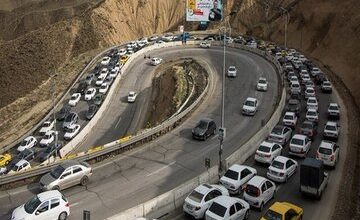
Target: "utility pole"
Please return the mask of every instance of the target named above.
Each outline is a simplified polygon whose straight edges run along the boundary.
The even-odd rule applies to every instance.
[[[287,26],[290,19],[290,15],[288,11],[288,10],[283,7],[280,7],[281,10],[283,10],[285,17],[285,29],[284,44],[285,48],[287,48]]]
[[[57,74],[55,70],[54,72],[49,74],[51,78],[51,84],[52,102],[53,107],[52,109],[54,125],[54,129],[55,139],[55,148],[57,148],[58,140],[58,134],[56,126],[56,121],[55,106],[55,102],[56,84],[56,78]],[[55,157],[57,157],[57,149],[55,152]]]

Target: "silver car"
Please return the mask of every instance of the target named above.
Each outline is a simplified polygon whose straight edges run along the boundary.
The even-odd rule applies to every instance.
[[[75,185],[80,184],[84,186],[88,184],[89,178],[92,174],[92,168],[88,163],[84,162],[80,162],[72,160],[69,160],[59,165],[54,168],[40,179],[40,187],[42,191],[51,190],[61,190]]]

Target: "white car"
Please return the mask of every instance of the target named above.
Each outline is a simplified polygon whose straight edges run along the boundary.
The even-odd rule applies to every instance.
[[[323,82],[321,86],[321,90],[326,93],[326,92],[331,93],[332,91],[332,86],[330,81],[327,80]]]
[[[47,120],[49,121],[45,121],[39,132],[42,136],[43,135],[47,132],[53,129],[55,124],[55,121],[53,120]]]
[[[317,97],[309,97],[307,100],[307,110],[312,109],[318,110],[318,102],[316,98]]]
[[[110,62],[111,58],[106,56],[104,57],[103,58],[101,62],[101,65],[108,65]]]
[[[293,81],[290,86],[290,88],[291,92],[296,93],[301,93],[301,86],[298,81]]]
[[[245,201],[249,203],[252,207],[260,208],[262,211],[264,206],[270,199],[274,198],[276,189],[276,185],[271,181],[263,177],[259,176],[254,176],[247,184],[245,191],[243,196]]]
[[[79,93],[74,93],[71,97],[68,103],[70,106],[76,106],[78,102],[79,102],[81,98],[81,94]]]
[[[210,48],[211,47],[211,43],[207,41],[204,41],[199,44],[200,48]]]
[[[315,97],[316,96],[315,91],[316,90],[312,87],[306,87],[305,92],[305,98],[308,99],[310,97]]]
[[[29,149],[33,147],[37,144],[37,141],[35,137],[31,136],[30,136],[26,138],[21,142],[21,143],[17,149],[20,153],[21,152],[25,149]]]
[[[202,184],[194,189],[191,193],[187,196],[183,205],[183,211],[194,217],[196,219],[202,219],[215,198],[223,195],[227,196],[229,195],[228,191],[225,187],[220,185],[216,185]]]
[[[311,81],[310,76],[308,74],[304,74],[302,78],[302,83],[304,86],[307,82]]]
[[[169,42],[174,40],[174,35],[170,33],[166,33],[165,35],[161,37],[162,40],[166,42]]]
[[[242,110],[242,114],[244,115],[248,115],[253,116],[257,111],[258,106],[258,102],[256,98],[248,97],[243,104]]]
[[[31,169],[31,165],[30,164],[27,160],[22,159],[16,163],[14,167],[12,167],[12,169],[7,173],[10,174],[11,174],[24,171]]]
[[[91,88],[87,89],[87,90],[85,94],[85,100],[88,101],[89,101],[94,97],[96,93],[96,89],[94,88]]]
[[[251,167],[243,165],[242,165],[235,164],[230,167],[220,179],[220,183],[227,188],[230,194],[238,194],[244,189],[245,185],[253,176],[257,175],[257,170]]]
[[[152,35],[149,39],[149,41],[154,41],[158,40],[159,37],[155,35],[153,37]]]
[[[317,110],[315,109],[308,109],[305,116],[306,120],[312,121],[316,123],[318,123],[319,119],[319,114]]]
[[[100,77],[101,75],[102,78],[106,78],[109,72],[110,71],[106,68],[103,68],[100,73],[99,76]]]
[[[310,149],[311,145],[311,139],[304,135],[299,134],[295,134],[292,138],[289,145],[289,154],[301,157],[306,157],[306,155]]]
[[[127,50],[125,48],[121,48],[120,50],[119,48],[118,54],[120,57],[126,54]]]
[[[281,156],[277,156],[268,168],[267,177],[272,180],[278,182],[287,182],[288,178],[289,178],[296,172],[298,165],[297,161],[294,160],[287,157]]]
[[[74,125],[70,125],[66,130],[66,133],[64,135],[64,139],[66,140],[70,140],[74,138],[79,132],[81,127],[79,124],[72,124]]]
[[[291,84],[295,83],[299,83],[298,77],[294,75],[295,76],[291,76],[290,81]]]
[[[328,117],[330,118],[339,119],[340,117],[340,106],[336,103],[330,103],[328,107],[327,114],[328,112]]]
[[[158,65],[163,61],[162,58],[159,58],[156,57],[152,58],[150,62],[152,64],[150,65],[157,66]]]
[[[335,167],[339,159],[340,150],[339,146],[336,143],[329,141],[324,140],[321,142],[316,154],[316,159],[321,160],[323,161],[324,165]]]
[[[286,144],[291,138],[292,130],[290,127],[280,125],[276,125],[272,130],[267,139],[268,141],[278,143],[282,145],[282,146]]]
[[[109,88],[109,85],[107,83],[103,83],[100,87],[99,89],[99,93],[104,94],[106,94]]]
[[[282,121],[285,126],[294,127],[296,126],[298,118],[297,117],[295,112],[286,112],[283,118],[283,121]]]
[[[255,153],[255,161],[262,163],[271,164],[275,157],[281,155],[283,147],[279,144],[277,143],[273,143],[265,141],[263,141],[258,148]]]
[[[237,73],[237,70],[235,66],[229,66],[227,74],[228,77],[236,77]]]
[[[69,204],[67,200],[60,192],[56,190],[51,191],[43,192],[34,196],[24,204],[16,208],[12,213],[11,220],[47,220],[54,219],[65,220],[70,214],[70,208]]]
[[[128,95],[128,102],[131,103],[135,102],[137,95],[137,93],[133,91],[130,91]]]
[[[106,77],[105,77],[101,75],[97,78],[97,79],[95,83],[96,86],[101,86],[104,82]]]
[[[328,121],[325,125],[323,133],[324,138],[327,139],[331,139],[336,141],[337,140],[340,133],[340,129],[338,124],[337,123],[337,122],[332,121]]]
[[[115,79],[117,76],[120,70],[120,65],[121,64],[117,63],[114,68],[110,71],[110,75],[109,76]]]
[[[241,220],[248,219],[250,210],[250,208],[249,204],[245,201],[239,198],[237,198],[226,196],[218,196],[213,202],[209,209],[206,211],[205,215],[205,219],[208,220]]]
[[[127,48],[137,48],[137,43],[135,41],[131,41],[127,44]]]
[[[268,83],[266,79],[267,78],[261,77],[260,77],[257,83],[257,87],[256,87],[258,91],[267,91]]]
[[[52,131],[49,131],[44,135],[39,144],[43,147],[48,146],[55,140],[55,133],[56,135],[55,131],[51,130]]]

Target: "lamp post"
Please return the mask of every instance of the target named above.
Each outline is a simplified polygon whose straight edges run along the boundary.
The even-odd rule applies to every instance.
[[[288,11],[288,10],[283,7],[280,7],[280,8],[284,13],[285,16],[286,14],[285,19],[285,29],[284,44],[285,48],[287,48],[287,26],[290,19],[290,15]]]
[[[50,73],[49,75],[51,78],[52,83],[51,84],[52,102],[53,107],[52,109],[54,125],[55,143],[55,148],[57,148],[58,139],[58,135],[56,125],[55,105],[55,101],[56,85],[56,77],[57,75],[55,71],[54,73]],[[57,157],[57,149],[55,152],[55,157]]]

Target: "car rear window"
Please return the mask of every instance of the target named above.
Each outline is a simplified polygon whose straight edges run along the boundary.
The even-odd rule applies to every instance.
[[[319,153],[323,154],[330,155],[332,154],[332,150],[327,148],[320,147],[319,149]]]
[[[190,199],[196,202],[200,203],[202,199],[204,196],[204,195],[200,193],[195,190],[193,190],[191,194],[189,196]]]
[[[254,107],[255,105],[256,104],[252,101],[246,101],[245,104],[246,106],[250,106]]]
[[[262,152],[268,152],[266,153],[270,152],[271,148],[270,150],[270,147],[262,145],[260,145],[258,150]]]
[[[278,213],[271,210],[268,210],[263,217],[264,218],[267,220],[282,220],[282,215]]]
[[[329,109],[332,110],[338,110],[338,107],[336,106],[329,106]]]
[[[288,120],[292,120],[293,118],[293,116],[291,115],[286,115],[285,114],[284,119]]]
[[[225,174],[224,176],[231,179],[236,180],[238,180],[239,173],[235,171],[229,169]]]
[[[225,217],[224,216],[227,210],[227,208],[221,205],[216,202],[212,202],[214,203],[210,206],[209,211],[221,217]]]
[[[256,197],[258,196],[258,190],[260,190],[256,187],[252,185],[247,185],[246,189],[246,193],[251,196]]]
[[[282,134],[283,128],[281,127],[276,126],[272,131],[271,133],[273,134],[280,135]]]
[[[336,127],[331,125],[327,125],[326,127],[325,125],[325,130],[334,131],[336,131]]]
[[[313,127],[311,123],[303,123],[302,128],[305,129],[312,129]]]
[[[304,144],[304,140],[300,139],[294,138],[291,140],[291,144],[299,145],[303,145]]]
[[[274,160],[271,165],[272,166],[279,169],[283,169],[284,167],[284,163],[283,163],[279,161]]]

